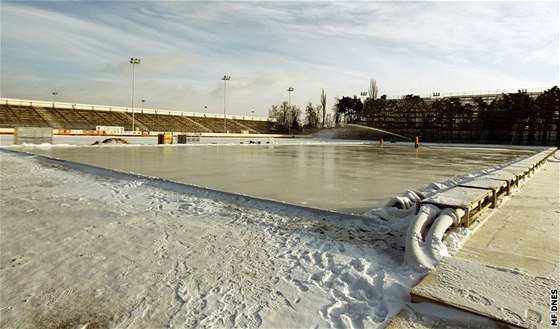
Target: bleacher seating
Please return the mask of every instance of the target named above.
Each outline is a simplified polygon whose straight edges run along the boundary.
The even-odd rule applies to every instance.
[[[56,109],[52,109],[57,112],[58,112],[65,122],[67,126],[71,126],[70,130],[71,129],[94,130],[95,128],[95,123],[87,119],[90,118],[89,113],[80,113],[87,111],[82,110]]]
[[[65,108],[41,106],[31,106],[0,104],[0,128],[31,127],[50,127],[54,129],[81,130],[95,130],[97,126],[120,126],[130,130],[132,126],[132,113],[119,111],[86,109]],[[147,113],[141,111],[134,114],[135,128],[144,131],[203,133],[224,133],[224,118],[162,114],[158,113]],[[282,133],[274,130],[274,126],[271,122],[236,119],[227,118],[227,130],[231,133],[240,133],[244,132],[265,134]]]
[[[126,127],[131,126],[132,117],[127,114],[122,112],[102,111],[88,111],[90,118],[91,122],[94,122],[96,126],[121,126]]]
[[[224,119],[222,118],[197,117],[191,117],[192,120],[198,123],[203,126],[207,127],[211,132],[218,133],[223,133],[224,131]]]
[[[12,127],[16,124],[20,124],[19,120],[12,111],[9,106],[2,106],[2,110],[0,110],[0,127],[3,128],[8,128]]]
[[[46,122],[49,127],[56,129],[70,129],[64,127],[70,125],[65,119],[59,112],[52,108],[51,109],[47,108],[38,107],[33,109],[37,112],[38,117],[42,118]]]
[[[273,130],[273,126],[272,122],[266,121],[241,120],[240,121],[241,123],[249,129],[251,133],[271,133]],[[237,122],[237,118],[235,121]]]
[[[177,115],[176,119],[180,121],[187,129],[182,131],[193,132],[210,132],[212,131],[208,128],[196,122],[189,117],[184,116],[178,117]]]
[[[16,119],[20,126],[27,127],[48,127],[48,123],[36,112],[34,108],[25,106],[20,107],[12,106],[7,106],[7,112],[11,113],[11,117]]]

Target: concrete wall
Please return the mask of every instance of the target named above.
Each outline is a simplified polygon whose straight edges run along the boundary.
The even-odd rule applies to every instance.
[[[53,128],[22,127],[16,127],[14,131],[14,144],[41,144],[46,143],[53,144]]]

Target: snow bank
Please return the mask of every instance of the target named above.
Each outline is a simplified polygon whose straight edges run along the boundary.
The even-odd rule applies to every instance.
[[[118,173],[97,175],[70,168],[62,162],[46,161],[42,157],[1,152],[2,169],[0,173],[2,209],[0,272],[1,297],[0,326],[33,328],[49,326],[106,325],[112,328],[143,327],[350,327],[383,327],[408,301],[411,287],[420,275],[403,265],[403,239],[407,224],[399,220],[388,222],[335,213],[308,211],[303,208],[271,203],[260,207],[253,207],[257,201],[241,197],[237,199],[201,196],[167,189],[161,180],[156,187],[150,179]]]

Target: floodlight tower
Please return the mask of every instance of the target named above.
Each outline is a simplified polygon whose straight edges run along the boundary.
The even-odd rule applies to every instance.
[[[363,97],[362,102],[364,101],[368,94],[367,92],[361,92],[361,97]]]
[[[291,106],[291,92],[295,91],[294,90],[294,88],[290,86],[287,90],[289,93],[289,106]]]
[[[56,97],[58,93],[58,92],[52,92],[53,98],[53,109],[55,106]]]
[[[231,79],[231,77],[226,75],[224,75],[222,79],[224,82],[224,133],[227,133],[227,127],[226,110],[226,85],[227,81]]]
[[[130,64],[132,64],[132,131],[134,131],[135,122],[134,113],[134,101],[135,83],[134,73],[135,71],[135,65],[140,64],[141,60],[142,59],[136,58],[130,58]]]
[[[293,124],[293,114],[291,112],[291,92],[295,91],[294,90],[294,88],[290,86],[287,90],[289,94],[289,103],[290,119],[289,132],[291,135],[291,127]]]

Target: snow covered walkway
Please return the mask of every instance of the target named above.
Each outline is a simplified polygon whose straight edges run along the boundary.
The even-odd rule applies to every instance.
[[[494,320],[497,327],[501,323],[530,328],[539,327],[548,327],[552,316],[550,307],[552,290],[560,288],[560,264],[559,260],[560,250],[560,188],[560,152],[557,151],[524,187],[500,208],[493,210],[489,217],[466,242],[460,252],[452,258],[447,258],[412,289],[413,301],[428,301],[450,306],[484,316]]]

